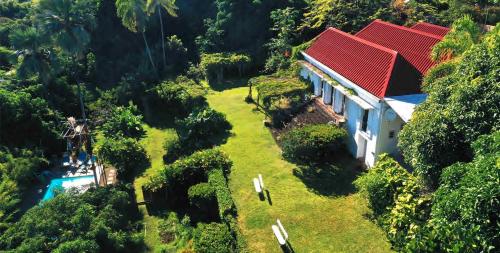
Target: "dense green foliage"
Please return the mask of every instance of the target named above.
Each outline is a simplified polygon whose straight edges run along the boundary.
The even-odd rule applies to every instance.
[[[160,84],[150,91],[150,99],[151,107],[159,111],[168,112],[174,116],[185,117],[196,108],[204,106],[206,103],[204,95],[205,95],[206,91],[203,87],[192,80],[182,76],[173,81],[166,81]]]
[[[209,208],[210,206],[214,206],[215,196],[215,192],[213,187],[208,183],[200,183],[190,187],[188,190],[188,198],[191,205],[203,210],[206,212]]]
[[[208,107],[197,109],[191,113],[184,119],[176,121],[178,127],[178,131],[180,143],[184,149],[191,150],[198,150],[206,148],[210,148],[219,143],[221,138],[228,133],[231,128],[231,126],[225,117],[225,115]]]
[[[249,56],[243,54],[229,53],[213,53],[211,54],[202,54],[200,64],[199,66],[204,72],[206,80],[211,84],[214,80],[218,83],[222,82],[224,78],[224,72],[229,71],[233,71],[237,70],[240,77],[243,73],[245,66],[249,64],[251,60]]]
[[[345,130],[334,125],[326,124],[315,124],[293,129],[282,136],[281,143],[283,151],[283,156],[287,159],[294,161],[310,162],[321,161],[327,159],[336,153],[344,145],[344,140],[347,136],[347,132]]]
[[[213,252],[230,253],[235,252],[235,243],[233,238],[227,225],[223,224],[213,223],[208,224],[200,224],[196,229],[194,233],[194,249],[198,252]]]
[[[208,174],[208,181],[210,185],[215,191],[219,209],[219,214],[221,219],[227,222],[229,221],[230,217],[234,217],[236,214],[236,208],[230,192],[226,177],[224,174],[223,170],[214,170]]]
[[[474,159],[469,163],[457,163],[444,169],[441,179],[441,183],[434,195],[432,209],[428,223],[425,227],[419,230],[409,243],[408,248],[413,251],[440,252],[454,251],[461,252],[481,252],[496,251],[498,236],[500,229],[498,225],[499,216],[498,212],[499,206],[500,191],[498,184],[500,177],[499,155],[500,135],[498,131],[490,135],[480,137],[473,145],[475,153]]]
[[[91,189],[85,193],[77,196],[71,192],[62,194],[31,209],[17,222],[8,228],[0,237],[0,250],[13,250],[17,252],[136,252],[141,247],[142,241],[140,234],[131,234],[133,222],[137,213],[135,205],[130,200],[130,189],[126,187],[106,188]]]
[[[132,138],[139,139],[143,136],[145,132],[142,125],[142,117],[135,106],[131,105],[127,107],[118,107],[114,108],[104,124],[100,127],[105,137],[110,138]]]
[[[140,145],[138,141],[132,138],[105,138],[102,144],[97,149],[98,154],[101,159],[117,168],[120,178],[127,179],[136,172],[141,170],[147,163],[148,159],[145,151],[143,146]]]
[[[500,65],[500,26],[497,26],[494,30],[487,34],[480,44],[474,45],[463,54],[461,58],[457,59],[448,75],[438,78],[432,75],[432,81],[424,81],[426,90],[429,94],[428,99],[416,109],[412,119],[403,129],[399,137],[399,144],[406,162],[413,166],[418,174],[423,176],[432,187],[437,187],[442,168],[459,161],[469,161],[472,156],[470,145],[478,136],[492,132],[500,125],[499,111],[500,99],[499,73]]]
[[[468,49],[474,44],[478,42],[479,40],[480,31],[479,28],[470,16],[464,16],[454,22],[450,30],[442,40],[434,46],[432,52],[431,57],[436,61],[449,59],[460,55]]]
[[[273,24],[271,30],[276,33],[276,37],[272,38],[267,45],[270,51],[270,55],[266,61],[265,70],[269,72],[274,72],[280,69],[286,69],[291,65],[290,56],[292,48],[292,44],[295,34],[296,23],[299,12],[291,7],[283,9],[278,9],[271,12],[271,17]]]

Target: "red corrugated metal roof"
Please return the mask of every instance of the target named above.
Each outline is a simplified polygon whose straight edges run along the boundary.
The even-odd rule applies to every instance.
[[[401,26],[396,25],[378,20],[377,19],[356,34],[356,36],[396,51],[422,74],[424,74],[435,64],[430,57],[433,46],[441,40],[440,36],[435,35]]]
[[[397,52],[354,36],[333,28],[329,28],[318,36],[313,44],[307,49],[305,53],[354,83],[377,97],[383,97],[387,88],[393,67],[397,57]]]
[[[440,36],[376,20],[355,35],[351,35],[330,27],[317,37],[315,42],[304,52],[321,63],[377,97],[392,96],[419,93],[422,75],[435,64],[430,57],[432,47],[441,40]]]
[[[411,27],[411,29],[417,30],[428,33],[436,35],[441,37],[441,38],[445,36],[449,31],[450,30],[449,28],[436,25],[424,22],[420,22]]]

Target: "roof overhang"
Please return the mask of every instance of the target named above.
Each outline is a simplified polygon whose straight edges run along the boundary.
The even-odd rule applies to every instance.
[[[384,99],[386,102],[396,113],[403,121],[408,122],[410,119],[416,106],[424,102],[427,97],[427,94],[410,94],[412,95],[407,95],[388,97]]]

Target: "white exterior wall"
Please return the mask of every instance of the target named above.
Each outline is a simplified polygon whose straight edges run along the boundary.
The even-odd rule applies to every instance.
[[[374,165],[379,154],[386,152],[391,153],[397,150],[396,143],[398,138],[389,139],[389,131],[394,130],[398,130],[395,134],[396,137],[402,124],[399,118],[391,122],[383,122],[383,113],[387,106],[383,101],[322,64],[306,54],[304,54],[305,60],[340,83],[343,87],[354,90],[357,95],[347,95],[345,102],[344,116],[346,120],[345,127],[348,133],[347,146],[348,151],[356,158],[360,158],[364,157],[365,164],[370,167]],[[312,76],[315,95],[320,95],[321,79],[318,75],[304,67],[301,71],[301,75],[308,76]],[[324,85],[333,88],[332,109],[338,113],[341,111],[341,102],[344,95],[335,88],[328,85]],[[365,132],[361,130],[361,126],[365,107],[357,103],[360,99],[370,106],[367,129]]]
[[[381,122],[380,135],[380,139],[378,147],[378,154],[384,153],[388,153],[394,155],[399,155],[399,150],[397,147],[397,142],[399,133],[401,130],[402,126],[405,122],[397,115],[393,120],[388,119],[386,116],[388,110],[391,110],[387,104],[384,104],[383,115]],[[393,139],[389,137],[391,131],[394,131]]]
[[[323,100],[323,103],[327,104],[331,104],[332,102],[332,93],[333,87],[328,84],[329,83],[324,83],[323,88],[323,92],[322,96]]]

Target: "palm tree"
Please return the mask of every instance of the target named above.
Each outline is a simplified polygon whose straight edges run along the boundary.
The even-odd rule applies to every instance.
[[[40,33],[33,27],[14,29],[12,33],[9,36],[10,42],[16,50],[20,63],[17,68],[17,74],[20,78],[25,79],[37,73],[45,88],[50,81],[51,77],[51,64],[54,62],[55,58],[50,50],[45,46],[46,42],[46,38],[40,35]]]
[[[165,43],[164,38],[165,40],[164,27],[162,17],[162,6],[164,10],[165,9],[170,16],[177,17],[177,15],[176,11],[178,10],[177,6],[175,6],[175,0],[148,0],[147,3],[147,10],[149,14],[153,14],[155,11],[159,14],[158,15],[160,21],[161,33],[161,39],[163,54],[163,59],[164,67],[165,69],[167,64],[166,61]]]
[[[79,59],[83,57],[88,48],[90,41],[90,31],[95,28],[96,24],[95,17],[97,12],[98,4],[97,0],[78,1],[66,0],[40,0],[36,9],[35,19],[35,23],[41,32],[46,34],[52,38],[55,45],[59,47],[66,53]]]
[[[145,35],[146,25],[147,16],[145,12],[145,8],[146,6],[144,0],[116,0],[115,4],[117,9],[117,14],[121,19],[122,23],[126,28],[135,33],[137,32],[141,32],[144,42],[146,49],[147,54],[152,67],[156,71],[156,67],[152,57],[150,48]]]

